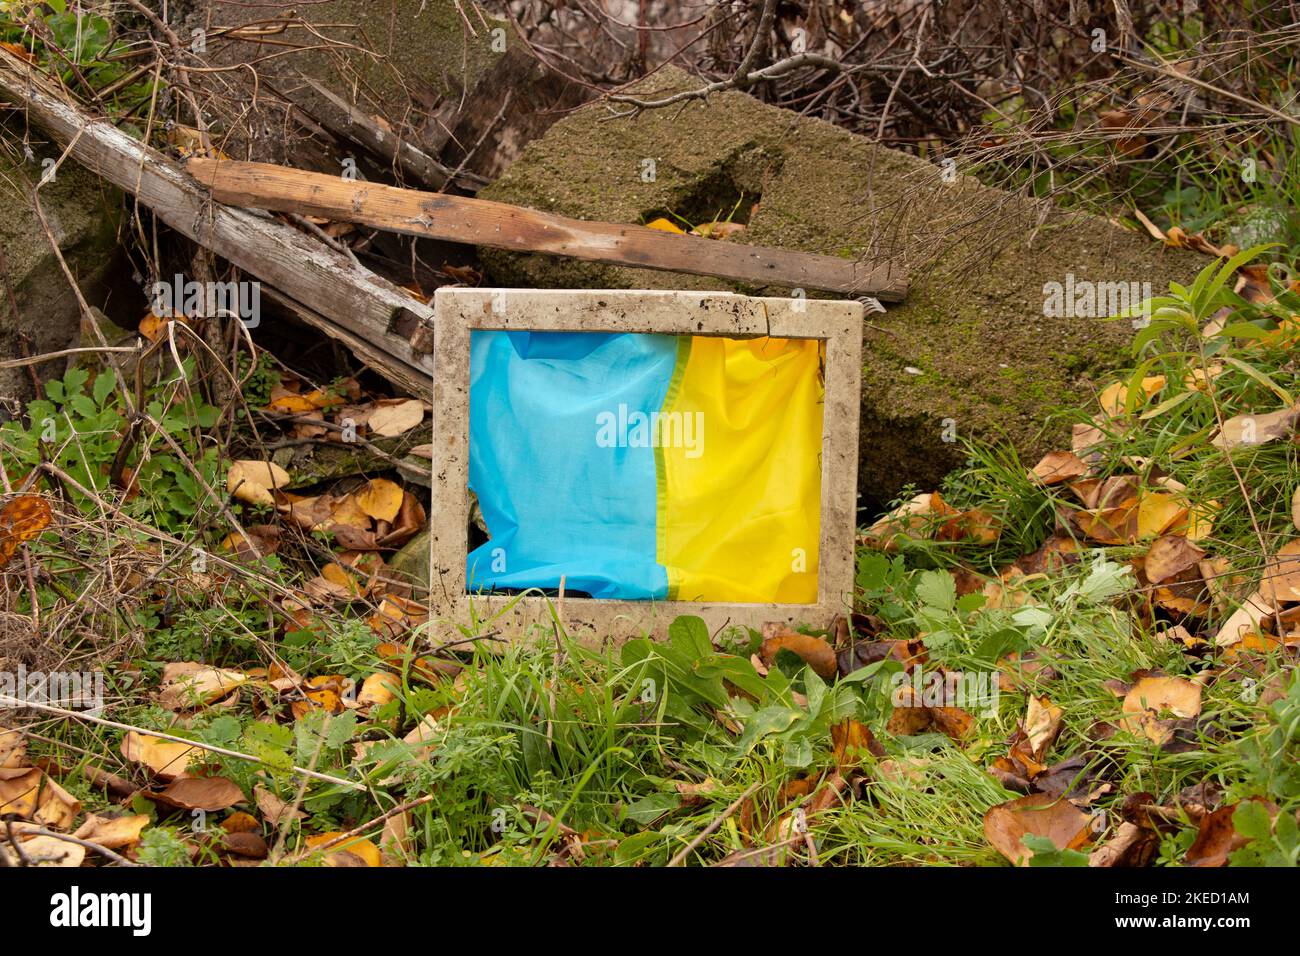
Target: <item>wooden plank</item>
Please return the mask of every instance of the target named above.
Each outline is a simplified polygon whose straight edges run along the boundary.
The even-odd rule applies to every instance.
[[[13,54],[0,47],[0,93],[26,111],[28,120],[69,151],[74,160],[127,192],[133,193],[167,225],[210,249],[318,316],[317,327],[348,342],[376,371],[415,395],[427,394],[432,376],[432,358],[414,349],[398,328],[432,327],[434,311],[393,284],[360,267],[341,254],[281,221],[216,203],[172,160],[126,135],[108,122],[87,118],[47,77]]]
[[[629,266],[720,277],[751,283],[876,297],[885,301],[901,301],[907,289],[901,268],[813,254],[668,233],[637,225],[579,220],[492,201],[378,185],[273,165],[197,158],[189,160],[188,169],[221,202],[347,221],[405,234],[525,252],[543,253]]]

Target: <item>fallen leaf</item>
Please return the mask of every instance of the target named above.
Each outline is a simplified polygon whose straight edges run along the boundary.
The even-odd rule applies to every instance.
[[[371,432],[382,437],[391,437],[402,434],[419,425],[424,419],[424,404],[416,399],[376,403],[377,407],[370,415],[367,424]]]
[[[1128,403],[1128,388],[1123,382],[1116,382],[1104,389],[1101,393],[1098,400],[1104,414],[1111,418],[1119,417],[1126,412]],[[1136,403],[1140,406],[1163,388],[1167,381],[1165,376],[1150,376],[1142,379],[1140,385],[1142,400]]]
[[[1129,822],[1122,822],[1113,836],[1094,851],[1089,858],[1089,867],[1099,868],[1122,867],[1145,867],[1157,853],[1160,840],[1159,835],[1151,830]]]
[[[648,228],[671,233],[682,234],[686,233],[680,226],[665,218],[659,217],[646,224]]]
[[[848,773],[859,765],[864,754],[870,754],[877,757],[883,757],[886,753],[866,726],[854,719],[846,719],[831,726],[832,752],[837,769],[842,773]]]
[[[1181,535],[1166,535],[1157,539],[1152,545],[1145,558],[1144,571],[1148,581],[1153,584],[1158,584],[1194,566],[1199,566],[1199,562],[1205,557],[1205,552]]]
[[[1260,586],[1260,594],[1275,607],[1280,607],[1282,603],[1287,603],[1300,601],[1300,539],[1295,539],[1282,546],[1266,564]]]
[[[27,743],[25,735],[15,730],[0,729],[0,769],[16,768],[27,765],[26,753]]]
[[[1154,537],[1163,534],[1187,515],[1187,508],[1172,495],[1162,492],[1153,492],[1144,489],[1140,494],[1138,507],[1136,533],[1138,538]]]
[[[162,791],[145,793],[151,799],[182,810],[218,811],[245,802],[245,798],[238,785],[225,777],[197,777],[189,776],[174,780]]]
[[[20,545],[40,534],[52,522],[52,512],[49,504],[44,498],[33,495],[24,495],[12,499],[0,508],[0,567],[4,566],[12,557]]]
[[[340,843],[337,847],[332,847],[327,853],[324,862],[326,866],[351,866],[382,867],[382,859],[378,847],[368,839],[355,838]],[[329,832],[307,838],[305,842],[309,849],[319,847],[343,836],[343,832]]]
[[[245,674],[192,662],[168,663],[164,666],[160,683],[159,703],[165,710],[176,711],[197,708],[225,698],[249,680]]]
[[[1201,684],[1181,678],[1158,675],[1150,675],[1137,680],[1124,698],[1121,711],[1126,715],[1120,723],[1133,733],[1141,733],[1157,744],[1164,744],[1172,740],[1174,731],[1170,721],[1159,718],[1161,713],[1172,713],[1179,718],[1191,718],[1200,714],[1202,689]]]
[[[272,490],[287,485],[291,479],[288,473],[275,463],[256,460],[238,460],[233,462],[227,475],[227,489],[236,499],[250,504],[274,507],[275,503]]]
[[[397,517],[402,505],[404,493],[401,487],[388,479],[379,478],[370,480],[366,486],[355,495],[358,507],[366,514],[375,519],[391,522]]]
[[[80,810],[81,803],[38,768],[32,767],[0,769],[0,815],[10,815],[25,820],[33,820],[48,827],[69,828]]]
[[[271,792],[262,785],[258,784],[254,786],[254,799],[259,812],[271,827],[279,828],[285,819],[296,820],[303,820],[306,816],[305,812],[300,809],[294,807]]]
[[[190,776],[188,769],[192,760],[199,758],[203,751],[199,748],[130,730],[121,741],[121,754],[130,762],[144,765],[164,782]]]
[[[1020,841],[1027,834],[1048,838],[1059,850],[1078,849],[1088,841],[1091,817],[1066,800],[1046,794],[1034,794],[991,807],[983,817],[984,832],[989,843],[1016,866],[1027,866],[1034,853]]]
[[[799,657],[824,679],[832,678],[837,672],[836,656],[833,648],[822,638],[799,633],[784,625],[764,625],[765,636],[758,653],[766,666],[772,666],[779,650],[788,650]]]
[[[38,835],[20,843],[22,853],[33,866],[76,868],[83,864],[87,851],[84,847],[52,836]],[[21,864],[17,850],[0,842],[0,853],[12,867]]]
[[[1227,450],[1264,444],[1291,434],[1300,418],[1300,403],[1289,408],[1265,414],[1248,414],[1235,416],[1225,421],[1222,428],[1211,441],[1214,446]]]
[[[1237,831],[1232,817],[1241,804],[1237,803],[1223,806],[1206,815],[1201,821],[1196,838],[1185,855],[1184,862],[1191,866],[1211,868],[1226,866],[1232,853],[1248,844],[1251,840]],[[1277,808],[1260,799],[1272,815],[1276,815]]]
[[[1222,625],[1216,635],[1214,643],[1219,647],[1226,647],[1240,642],[1247,633],[1258,630],[1260,623],[1263,619],[1272,615],[1273,611],[1260,591],[1256,591],[1244,600]]]
[[[1072,452],[1062,451],[1053,451],[1045,455],[1031,471],[1030,475],[1041,484],[1049,486],[1065,482],[1082,476],[1088,472],[1088,464]]]
[[[1063,711],[1060,707],[1052,704],[1048,698],[1030,696],[1023,728],[1031,748],[1031,753],[1035,760],[1041,761],[1056,739],[1062,727]]]
[[[91,842],[106,849],[117,850],[132,846],[139,841],[142,832],[149,824],[150,820],[147,815],[130,815],[111,818],[91,814],[72,835],[78,838]]]

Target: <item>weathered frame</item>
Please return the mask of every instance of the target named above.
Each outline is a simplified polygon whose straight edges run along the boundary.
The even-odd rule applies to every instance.
[[[849,607],[853,585],[863,306],[855,301],[749,297],[730,293],[661,291],[472,289],[443,287],[435,293],[434,428],[430,522],[430,611],[433,618],[467,624],[474,617],[511,638],[540,624],[549,631],[558,612],[569,634],[587,642],[618,641],[647,634],[661,638],[669,622],[681,614],[700,615],[713,633],[729,625],[757,627],[773,621],[826,627]],[[818,598],[815,604],[662,602],[467,594],[470,335],[473,330],[590,331],[817,339],[825,342]]]

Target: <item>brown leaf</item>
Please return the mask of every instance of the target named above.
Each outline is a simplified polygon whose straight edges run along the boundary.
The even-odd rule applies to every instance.
[[[784,649],[794,653],[813,669],[816,674],[824,679],[829,679],[837,673],[836,655],[830,644],[821,638],[799,633],[782,624],[769,624],[763,626],[764,638],[758,653],[766,666],[772,666],[779,651]]]
[[[1152,831],[1129,822],[1122,822],[1114,835],[1091,854],[1088,866],[1098,868],[1123,867],[1141,867],[1147,865],[1157,853],[1159,844],[1159,836]]]
[[[271,490],[288,485],[291,479],[285,470],[275,463],[256,460],[238,460],[232,462],[227,477],[227,489],[236,499],[251,504],[272,507],[276,504]]]
[[[223,810],[245,801],[242,791],[233,781],[223,777],[185,777],[174,780],[162,791],[144,793],[148,798],[179,809],[213,811]]]
[[[26,820],[33,820],[48,827],[69,828],[81,807],[80,802],[38,768],[32,767],[0,769],[0,815],[10,815]]]
[[[1217,809],[1203,818],[1195,840],[1185,855],[1184,862],[1191,866],[1202,867],[1222,867],[1228,864],[1230,854],[1248,844],[1251,840],[1237,831],[1233,822],[1233,815],[1240,804],[1230,804]],[[1265,805],[1272,816],[1277,813],[1277,807],[1256,797]]]
[[[1198,564],[1205,556],[1205,552],[1181,535],[1166,535],[1157,539],[1152,545],[1145,558],[1144,570],[1149,583],[1158,584]]]
[[[1030,696],[1023,728],[1031,748],[1031,753],[1035,760],[1041,761],[1058,736],[1062,726],[1063,712],[1061,708],[1053,705],[1047,697],[1034,697]]]
[[[853,719],[846,719],[831,726],[834,762],[840,773],[844,774],[854,769],[860,764],[863,754],[869,753],[876,757],[884,757],[885,751],[866,726]]]
[[[382,437],[392,437],[406,432],[420,424],[424,417],[424,405],[419,399],[377,401],[376,408],[370,414],[367,425],[371,432]]]
[[[254,798],[259,812],[271,827],[279,828],[284,819],[301,820],[305,818],[306,814],[272,793],[261,784],[256,784],[254,788]]]
[[[1088,472],[1088,464],[1072,452],[1062,451],[1053,451],[1045,455],[1031,471],[1030,475],[1041,484],[1048,486],[1059,484],[1082,476]]]
[[[1077,849],[1088,841],[1091,818],[1067,801],[1047,794],[1034,794],[991,807],[983,817],[985,836],[989,843],[1015,865],[1027,865],[1033,854],[1020,840],[1027,834],[1049,838],[1058,850]]]

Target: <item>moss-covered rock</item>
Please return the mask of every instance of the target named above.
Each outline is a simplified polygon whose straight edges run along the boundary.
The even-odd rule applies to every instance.
[[[1028,456],[1064,438],[1065,426],[1049,422],[1053,409],[1085,400],[1106,370],[1122,361],[1129,323],[1045,316],[1043,284],[1067,280],[1149,282],[1157,292],[1171,279],[1187,279],[1202,263],[1189,254],[1173,252],[1105,220],[1017,197],[903,153],[879,147],[823,121],[804,118],[734,91],[620,118],[605,104],[590,105],[558,123],[480,196],[589,219],[640,223],[669,212],[699,223],[757,202],[743,241],[843,256],[890,259],[906,270],[912,286],[906,301],[867,318],[861,438],[864,506],[882,504],[910,481],[931,488],[962,459],[960,437],[1008,437]],[[483,249],[490,282],[507,286],[646,288],[731,288],[752,293],[787,294],[789,290],[747,288],[705,278]],[[642,83],[639,93],[647,96],[687,87],[696,81],[668,68]]]

